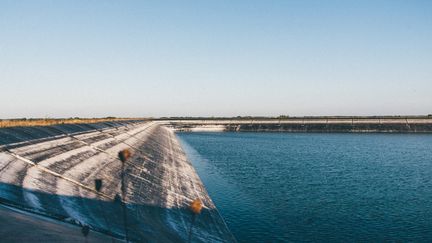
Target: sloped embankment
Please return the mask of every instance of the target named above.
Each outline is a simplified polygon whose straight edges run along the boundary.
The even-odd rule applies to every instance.
[[[230,242],[234,240],[203,186],[194,169],[186,157],[172,130],[153,122],[124,121],[81,125],[61,125],[42,127],[28,127],[0,129],[0,199],[3,203],[80,225],[87,225],[92,229],[120,238],[127,238],[133,241],[188,241],[190,232],[193,241],[215,241]],[[205,204],[202,213],[194,220],[188,206],[197,197]],[[118,158],[118,152],[124,149],[130,150],[133,155],[123,164]],[[100,192],[95,189],[95,179],[102,179],[102,186]],[[122,194],[122,170],[124,170],[124,181],[125,189]],[[122,197],[126,206],[122,206]],[[191,222],[194,228],[190,231]]]
[[[300,118],[278,119],[245,119],[241,120],[231,119],[213,119],[201,120],[197,119],[179,120],[167,120],[161,121],[167,126],[177,131],[184,131],[189,132],[202,131],[206,132],[215,131],[220,132],[224,131],[239,132],[315,132],[333,133],[335,132],[352,133],[432,133],[432,117],[411,118],[370,118],[366,117],[354,118]]]

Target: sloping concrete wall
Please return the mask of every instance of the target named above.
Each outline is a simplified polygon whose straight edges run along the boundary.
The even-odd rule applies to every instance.
[[[229,120],[218,119],[210,120],[169,120],[159,121],[177,131],[185,131],[189,132],[200,131],[251,131],[258,132],[262,131],[269,132],[376,132],[399,133],[432,133],[432,118],[421,118],[417,119],[413,118],[292,118],[288,119],[283,119],[237,120],[233,119]]]
[[[166,242],[187,242],[191,233],[192,242],[207,242],[211,241],[226,242],[235,241],[208,195],[201,181],[183,151],[172,130],[153,122],[136,122],[82,125],[64,125],[44,127],[0,129],[0,168],[0,199],[2,203],[79,225],[87,225],[93,229],[122,239],[127,235],[129,240],[135,241]],[[188,207],[192,200],[199,198],[205,206],[202,212],[193,221],[193,216]],[[124,149],[130,150],[133,154],[124,165],[118,158],[118,152]],[[100,191],[95,190],[95,179],[102,179],[102,187]],[[122,191],[122,168],[124,177],[125,190]]]

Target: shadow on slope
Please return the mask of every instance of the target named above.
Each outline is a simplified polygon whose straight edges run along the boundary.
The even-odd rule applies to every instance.
[[[107,200],[100,198],[91,198],[51,194],[39,191],[31,190],[10,184],[0,183],[0,203],[34,213],[84,227],[87,226],[96,231],[118,238],[124,238],[127,232],[129,240],[140,242],[184,242],[188,241],[191,223],[193,223],[192,230],[192,242],[198,242],[219,241],[230,242],[235,241],[231,234],[226,227],[221,218],[214,217],[216,209],[208,209],[204,208],[200,214],[193,221],[193,215],[189,208],[167,208],[159,205],[139,204],[135,204],[127,203],[124,208],[119,196],[112,200]],[[29,193],[35,196],[44,205],[49,205],[49,207],[34,208],[24,198],[24,193]],[[3,220],[0,224],[3,233],[7,232],[8,222]],[[24,228],[23,232],[30,229]],[[0,240],[5,236],[0,235]]]

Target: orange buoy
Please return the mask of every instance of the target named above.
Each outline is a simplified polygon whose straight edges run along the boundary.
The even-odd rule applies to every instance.
[[[195,214],[200,214],[201,211],[203,207],[201,200],[197,199],[196,199],[191,203],[190,207],[191,211]]]
[[[129,157],[131,156],[131,152],[127,149],[123,149],[125,150],[121,150],[118,155],[120,160],[123,162],[126,162]]]

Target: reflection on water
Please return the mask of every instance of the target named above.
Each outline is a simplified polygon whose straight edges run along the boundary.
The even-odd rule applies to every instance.
[[[189,157],[194,164],[210,195],[233,233],[240,242],[317,241],[432,241],[432,135],[396,134],[307,134],[285,133],[179,133],[178,135]]]

